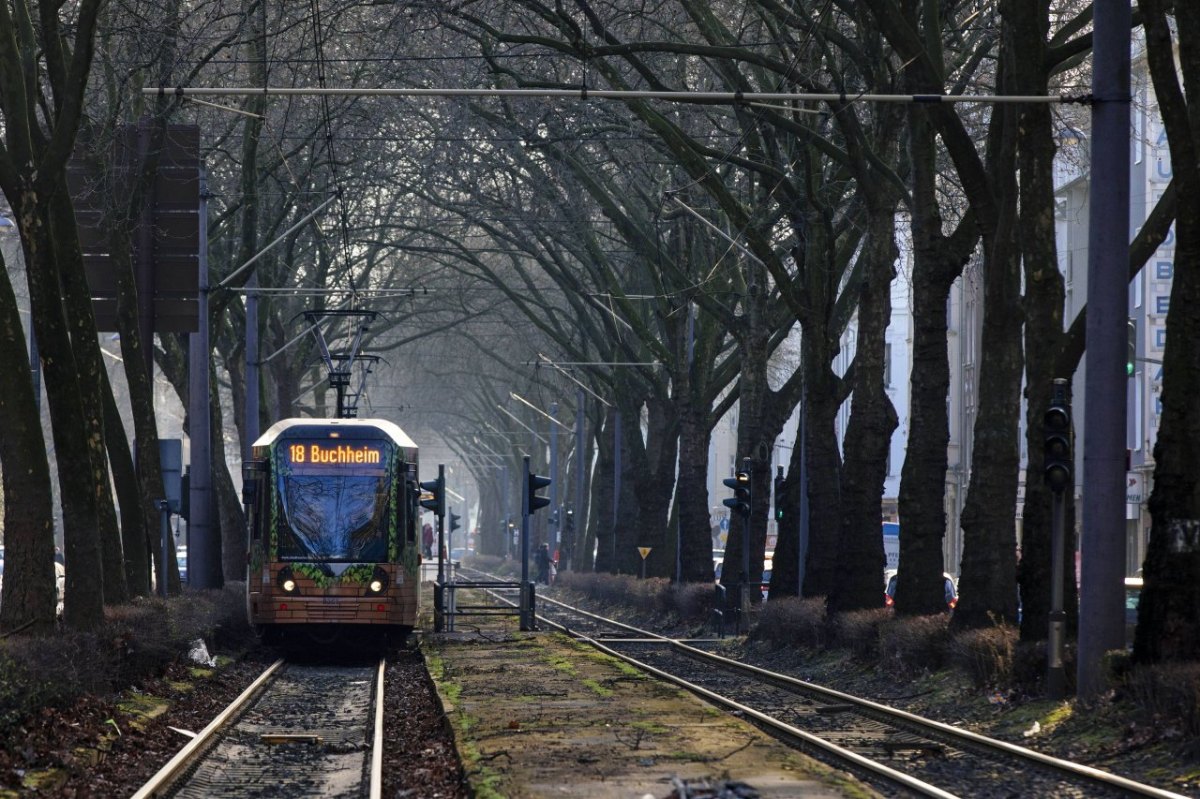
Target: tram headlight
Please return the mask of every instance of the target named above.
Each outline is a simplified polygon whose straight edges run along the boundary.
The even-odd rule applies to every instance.
[[[385,592],[388,586],[389,576],[385,570],[379,567],[376,567],[367,585],[369,594],[381,594]]]
[[[290,567],[285,567],[277,574],[277,585],[284,593],[291,594],[298,593],[298,587],[292,571]]]

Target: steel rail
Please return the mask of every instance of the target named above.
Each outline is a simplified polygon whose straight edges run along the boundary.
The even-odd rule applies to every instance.
[[[210,742],[235,713],[242,710],[284,663],[284,659],[279,659],[270,666],[228,706],[219,714],[136,792],[130,799],[145,799],[165,795],[163,792],[191,762],[204,746]]]
[[[829,699],[850,704],[877,715],[881,715],[905,724],[927,729],[960,742],[997,751],[1136,795],[1161,799],[1187,799],[1183,795],[1141,783],[1103,770],[1044,754],[1031,749],[959,728],[865,699],[764,669],[699,649],[681,641],[598,615],[551,598],[542,596],[539,601],[558,606],[577,614],[635,633],[646,638],[662,642],[690,655],[769,680],[780,686],[819,694]],[[589,637],[573,632],[566,626],[547,619],[543,620],[570,634],[591,642]]]
[[[384,698],[386,659],[381,657],[378,669],[376,684],[376,691],[372,753],[369,789],[369,799],[382,799],[383,746]]]
[[[1133,794],[1161,799],[1187,799],[1183,795],[1140,783],[1103,770],[1070,761],[1063,760],[1008,742],[992,738],[832,689],[709,653],[676,640],[670,640],[671,645],[692,656],[712,661],[728,668],[752,674],[786,688],[795,688],[847,703],[900,722],[920,727],[965,743],[998,751],[1098,782],[1108,787],[1116,787]]]
[[[957,795],[863,756],[745,705],[645,663],[611,648],[595,639],[577,634],[577,639],[611,656],[717,704],[741,713],[745,717],[750,718],[778,733],[806,744],[858,769],[922,795],[939,799],[958,799]],[[556,624],[548,619],[542,619],[550,624]]]

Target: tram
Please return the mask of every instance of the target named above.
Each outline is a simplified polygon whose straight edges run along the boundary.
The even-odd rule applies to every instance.
[[[252,457],[243,464],[243,496],[249,527],[247,602],[249,621],[266,643],[281,643],[306,638],[325,644],[348,635],[379,633],[402,641],[416,624],[419,600],[418,481],[418,447],[395,423],[376,419],[287,419],[274,424],[253,444]]]

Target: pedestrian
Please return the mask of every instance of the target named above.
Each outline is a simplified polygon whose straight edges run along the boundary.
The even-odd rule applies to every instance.
[[[537,569],[536,581],[546,585],[550,585],[550,578],[551,560],[548,543],[542,543],[535,554],[535,562]]]
[[[432,551],[434,539],[434,534],[432,526],[428,523],[423,526],[422,535],[422,543],[424,555],[427,559],[432,559]]]

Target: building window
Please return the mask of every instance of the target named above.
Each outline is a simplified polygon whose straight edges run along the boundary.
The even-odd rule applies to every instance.
[[[892,387],[892,343],[885,344],[884,365],[884,383],[885,387]]]

